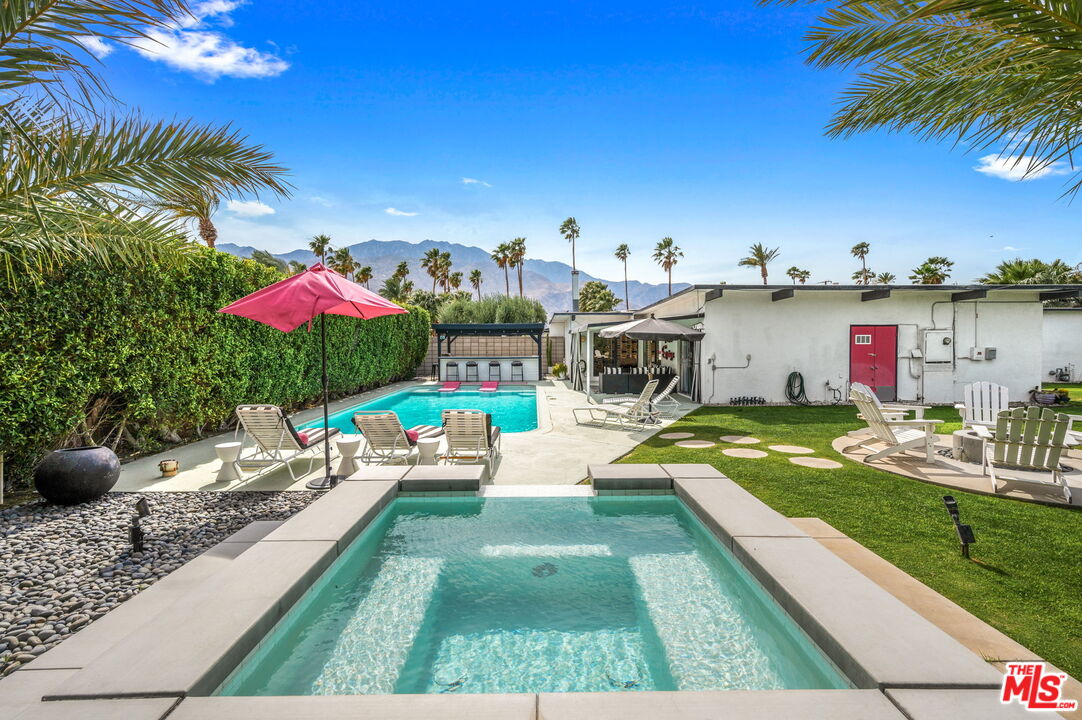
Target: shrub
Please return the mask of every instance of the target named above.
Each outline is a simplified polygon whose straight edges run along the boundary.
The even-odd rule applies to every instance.
[[[477,301],[467,298],[456,298],[441,307],[439,313],[439,322],[451,324],[529,323],[544,322],[547,316],[543,306],[536,300],[516,296],[488,295]]]
[[[90,264],[71,264],[37,282],[24,280],[15,288],[0,286],[0,452],[5,454],[9,479],[22,480],[44,451],[67,444],[103,443],[123,452],[155,449],[163,435],[190,438],[224,427],[238,404],[263,401],[293,408],[315,402],[321,395],[319,337],[302,327],[287,334],[251,320],[218,313],[218,308],[282,278],[276,270],[203,247],[179,267],[104,268]],[[349,394],[411,375],[426,353],[430,320],[426,311],[410,307],[411,313],[366,321],[330,315],[327,319],[329,381],[332,394]]]

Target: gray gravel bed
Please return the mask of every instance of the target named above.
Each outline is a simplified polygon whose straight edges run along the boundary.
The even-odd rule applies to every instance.
[[[0,511],[0,678],[31,661],[51,647],[254,520],[281,520],[292,516],[320,495],[315,492],[195,492],[191,493],[111,493],[94,502],[64,507],[39,501]],[[132,554],[128,531],[137,498],[146,497],[152,514],[141,521],[146,537],[144,552]]]

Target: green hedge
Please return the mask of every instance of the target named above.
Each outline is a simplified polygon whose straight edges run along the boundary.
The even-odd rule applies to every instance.
[[[276,270],[211,249],[200,249],[180,267],[103,268],[92,264],[72,264],[37,284],[24,280],[16,288],[0,287],[0,448],[7,460],[8,481],[26,480],[34,463],[45,451],[66,444],[74,433],[113,446],[119,437],[118,452],[153,449],[170,433],[189,439],[217,430],[230,420],[236,404],[267,401],[292,408],[315,402],[321,393],[318,323],[286,334],[257,322],[217,312],[218,308],[282,278]],[[349,394],[409,376],[426,354],[430,324],[427,311],[412,307],[410,313],[367,321],[328,316],[328,351],[330,388],[337,395]]]

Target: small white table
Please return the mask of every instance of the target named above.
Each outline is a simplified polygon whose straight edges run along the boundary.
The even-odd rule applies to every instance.
[[[425,465],[433,465],[437,464],[437,455],[441,442],[441,438],[436,437],[434,438],[424,438],[418,439],[416,444],[419,456],[418,460],[418,464]]]
[[[242,443],[238,441],[220,443],[215,445],[215,451],[222,464],[216,476],[216,482],[229,482],[241,479],[242,475],[241,469],[238,461],[241,451]]]
[[[343,434],[338,437],[336,443],[341,456],[339,466],[336,474],[341,477],[347,477],[357,472],[358,466],[355,457],[364,439],[363,435],[355,434]]]

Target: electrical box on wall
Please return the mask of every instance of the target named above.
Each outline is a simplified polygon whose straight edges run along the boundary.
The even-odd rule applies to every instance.
[[[994,347],[970,347],[968,356],[970,360],[978,361],[985,360],[994,360],[996,357],[997,349]]]
[[[954,352],[953,348],[954,336],[953,330],[947,329],[929,329],[923,331],[923,352],[925,364],[946,363],[952,363],[954,359]]]
[[[997,353],[997,347],[985,347],[984,350],[985,360],[992,360],[996,359]]]

